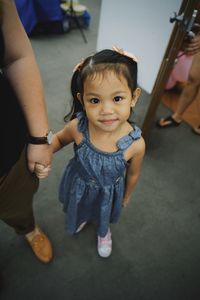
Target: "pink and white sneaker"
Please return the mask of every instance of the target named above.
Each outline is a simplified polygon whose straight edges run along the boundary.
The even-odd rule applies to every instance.
[[[98,236],[98,237],[97,247],[98,253],[101,257],[105,258],[109,257],[112,251],[112,244],[111,233],[110,229],[109,229],[105,237],[101,238],[103,237]]]

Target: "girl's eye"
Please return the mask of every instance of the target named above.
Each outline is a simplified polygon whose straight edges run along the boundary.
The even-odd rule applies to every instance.
[[[91,98],[93,99],[90,99],[90,103],[94,104],[98,104],[99,103],[99,99],[95,98]]]
[[[123,99],[122,98],[121,96],[117,96],[115,97],[114,98],[114,102],[119,102]]]

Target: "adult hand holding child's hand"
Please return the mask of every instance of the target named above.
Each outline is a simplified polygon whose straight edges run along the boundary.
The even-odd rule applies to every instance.
[[[51,166],[50,165],[46,166],[46,167],[41,164],[37,163],[36,162],[34,172],[39,179],[40,179],[44,178],[48,176],[51,169]]]

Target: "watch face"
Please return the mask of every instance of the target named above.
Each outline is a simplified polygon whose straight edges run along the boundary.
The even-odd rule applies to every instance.
[[[49,145],[51,144],[53,139],[53,135],[52,131],[49,131],[49,132],[47,136],[47,141]]]

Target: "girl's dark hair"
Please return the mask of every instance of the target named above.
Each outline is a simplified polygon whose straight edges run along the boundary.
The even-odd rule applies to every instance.
[[[137,88],[137,62],[131,58],[116,51],[108,49],[105,49],[94,54],[86,58],[73,74],[71,82],[71,93],[73,98],[72,105],[70,112],[65,116],[64,120],[67,121],[71,119],[75,118],[75,114],[78,112],[83,111],[83,107],[81,103],[77,97],[77,93],[83,95],[84,89],[84,83],[87,77],[92,76],[96,74],[102,74],[107,71],[111,71],[115,72],[119,76],[123,75],[126,79],[129,87],[132,92]]]

